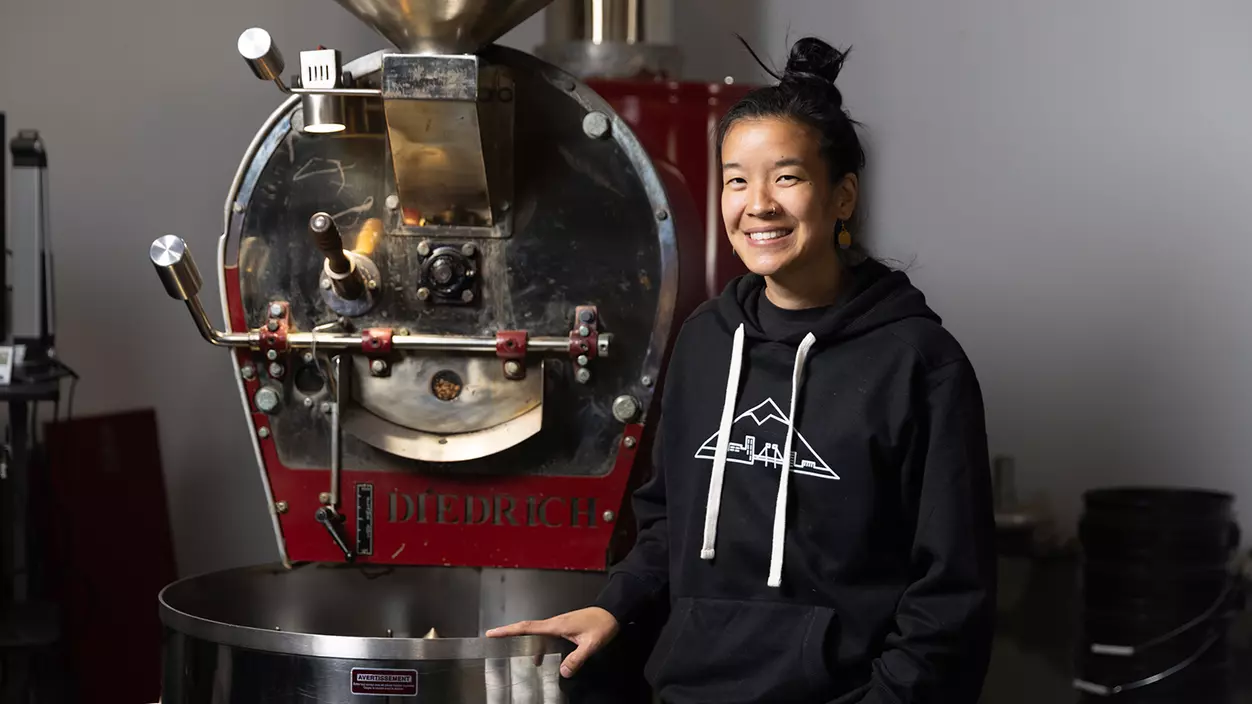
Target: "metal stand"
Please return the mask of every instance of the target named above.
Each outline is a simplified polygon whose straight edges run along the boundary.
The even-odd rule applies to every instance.
[[[0,386],[0,401],[7,402],[9,413],[9,455],[0,466],[0,494],[6,538],[0,553],[0,567],[3,571],[3,603],[0,607],[0,667],[4,668],[0,681],[0,704],[57,701],[49,688],[54,677],[40,677],[40,663],[60,640],[59,614],[56,605],[42,597],[40,550],[32,550],[29,505],[32,471],[41,453],[36,435],[31,430],[31,411],[39,402],[59,400],[59,379],[24,381],[16,379],[10,385]]]

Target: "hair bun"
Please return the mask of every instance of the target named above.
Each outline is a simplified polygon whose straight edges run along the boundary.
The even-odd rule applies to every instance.
[[[783,83],[799,81],[819,81],[833,87],[841,71],[848,51],[840,51],[821,39],[806,36],[793,44],[781,81]]]

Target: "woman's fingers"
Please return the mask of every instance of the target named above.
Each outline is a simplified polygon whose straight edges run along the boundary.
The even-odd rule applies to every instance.
[[[555,629],[552,619],[537,621],[523,621],[497,628],[488,630],[485,635],[489,638],[495,638],[525,635],[563,635]]]
[[[582,666],[587,658],[592,654],[595,649],[588,643],[584,643],[579,645],[573,652],[568,655],[562,663],[560,669],[561,675],[566,678],[572,677]]]

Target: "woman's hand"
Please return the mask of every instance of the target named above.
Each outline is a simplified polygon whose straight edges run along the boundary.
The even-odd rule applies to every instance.
[[[613,639],[618,633],[619,623],[608,611],[598,607],[590,607],[559,615],[545,620],[535,621],[525,621],[486,631],[486,637],[493,638],[527,635],[545,635],[562,637],[576,644],[577,648],[563,660],[560,670],[563,677],[569,678],[585,663],[588,658]]]

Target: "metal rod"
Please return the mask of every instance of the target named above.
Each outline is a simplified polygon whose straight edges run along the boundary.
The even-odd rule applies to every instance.
[[[348,88],[323,89],[292,88],[288,91],[292,94],[301,95],[305,94],[314,95],[330,95],[360,97],[381,97],[382,91],[378,89],[370,89]]]
[[[186,299],[187,306],[201,334],[207,341],[216,346],[231,347],[244,347],[259,344],[259,335],[247,333],[221,333],[214,328],[197,296],[194,295]]]
[[[339,504],[340,476],[341,472],[341,446],[340,442],[341,430],[341,404],[350,397],[346,385],[351,377],[351,359],[346,353],[334,357],[332,361],[335,380],[335,399],[331,409],[331,422],[332,426],[331,445],[331,460],[330,469],[331,475],[330,506],[337,508]]]

